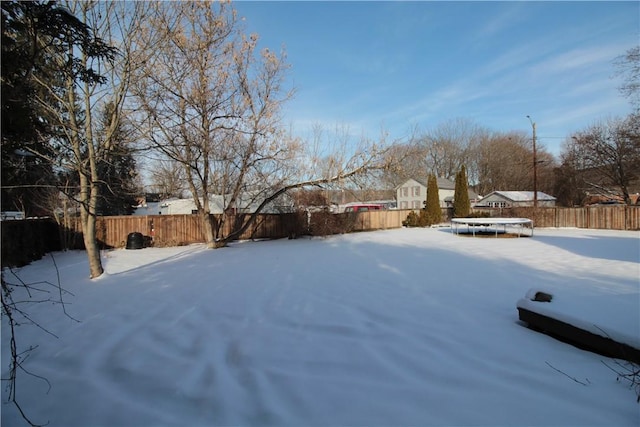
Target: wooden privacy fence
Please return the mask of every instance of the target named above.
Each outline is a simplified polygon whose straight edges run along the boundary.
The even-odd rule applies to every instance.
[[[491,211],[491,216],[522,217],[533,219],[535,227],[566,227],[600,229],[629,230],[640,230],[640,206],[623,206],[599,206],[575,208],[552,207],[548,208],[540,208],[536,210],[532,207],[511,208],[499,209]]]
[[[261,239],[290,237],[305,234],[320,235],[333,234],[330,232],[323,232],[313,225],[328,217],[341,218],[340,226],[333,228],[334,232],[364,231],[385,229],[400,228],[411,210],[382,210],[336,215],[321,212],[308,214],[302,212],[285,214],[259,214],[256,222],[241,235],[240,239]],[[101,247],[110,248],[124,247],[129,233],[139,232],[152,238],[155,246],[173,246],[204,242],[202,226],[197,215],[186,214],[181,215],[126,216],[108,217],[99,217],[97,221],[97,238]],[[491,216],[524,217],[533,219],[535,227],[565,227],[624,230],[640,230],[640,206],[616,206],[598,207],[570,208],[509,208],[490,211]],[[226,235],[249,218],[248,214],[227,218],[221,234]],[[212,221],[220,221],[220,215],[211,215]],[[78,227],[75,232],[82,232]]]
[[[110,248],[125,247],[128,235],[133,232],[138,232],[153,239],[154,246],[176,246],[204,242],[203,228],[198,215],[186,214],[180,215],[124,216],[102,217],[97,218],[96,231],[97,239],[101,247]],[[288,237],[296,232],[300,218],[300,214],[293,213],[289,214],[260,214],[255,222],[241,235],[240,239],[278,238]],[[235,227],[239,227],[249,219],[248,214],[227,217],[222,230],[222,235],[229,235]],[[210,215],[211,220],[214,224],[221,220],[221,215]]]
[[[379,210],[377,211],[370,211],[357,214],[354,226],[354,231],[361,231],[385,229],[398,228],[402,228],[402,222],[406,220],[409,212],[408,210]]]
[[[138,232],[153,239],[154,246],[174,246],[204,242],[202,225],[197,214],[177,215],[129,216],[100,217],[97,220],[96,229],[97,240],[102,248],[118,248],[125,247],[128,235],[133,232]],[[314,221],[313,216],[325,216],[325,213],[309,214],[301,212],[285,214],[260,214],[255,222],[240,236],[240,240],[253,239],[265,239],[291,237],[306,234],[324,235],[329,233],[315,232],[313,227],[309,228]],[[335,215],[327,214],[331,217],[342,217],[344,226],[339,232],[362,231],[395,228],[400,228],[410,211],[406,210],[391,210],[389,211],[375,211]],[[249,214],[226,218],[222,232],[223,236],[228,234],[249,219]],[[211,219],[214,223],[220,220],[220,215],[211,215]],[[81,232],[79,228],[73,231]]]
[[[306,234],[321,235],[358,231],[400,228],[411,210],[384,210],[344,214],[317,213],[259,214],[257,220],[239,239],[252,239],[293,237]],[[202,228],[197,215],[176,215],[98,217],[96,229],[98,242],[101,248],[123,248],[130,233],[137,232],[152,238],[154,246],[173,246],[204,242]],[[79,221],[72,221],[63,227],[50,220],[16,220],[2,222],[2,265],[22,265],[39,258],[45,253],[68,247],[62,242],[66,242],[73,248],[83,248]],[[640,230],[640,206],[599,206],[580,208],[518,208],[489,210],[490,216],[524,217],[533,219],[536,227],[565,227],[625,230]],[[227,218],[223,234],[228,235],[232,229],[248,219],[249,214]],[[219,221],[220,216],[211,215],[212,221]]]

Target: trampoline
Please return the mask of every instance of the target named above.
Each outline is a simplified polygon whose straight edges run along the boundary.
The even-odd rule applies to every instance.
[[[534,225],[532,220],[527,218],[501,218],[453,218],[451,221],[451,230],[458,235],[460,226],[467,225],[467,233],[471,233],[474,237],[478,231],[485,233],[493,229],[497,238],[499,231],[506,233],[508,226],[518,229],[518,236],[522,235],[525,228],[530,228],[530,236],[533,236]]]

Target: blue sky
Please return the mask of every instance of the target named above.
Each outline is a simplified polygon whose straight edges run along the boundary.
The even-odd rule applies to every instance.
[[[346,124],[354,135],[377,138],[383,127],[393,139],[407,137],[413,125],[427,131],[451,119],[464,118],[496,131],[532,131],[527,114],[536,122],[540,144],[557,156],[563,140],[572,133],[584,129],[598,120],[627,115],[631,110],[630,103],[619,94],[620,77],[615,77],[614,59],[640,42],[640,2],[269,2],[235,2],[239,15],[244,17],[247,31],[259,33],[261,46],[276,49],[285,48],[291,65],[288,82],[296,88],[296,96],[286,105],[284,119],[299,136],[308,137],[314,123],[329,129]]]

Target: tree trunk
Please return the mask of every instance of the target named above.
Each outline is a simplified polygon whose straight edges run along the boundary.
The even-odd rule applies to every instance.
[[[198,213],[200,221],[203,227],[203,232],[207,248],[211,249],[216,248],[216,241],[213,228],[212,223],[209,212],[200,211]]]
[[[79,171],[80,181],[80,203],[81,209],[80,216],[83,235],[83,239],[89,263],[90,275],[92,279],[100,276],[104,271],[101,263],[100,252],[96,240],[96,227],[95,204],[97,197],[96,190],[91,188],[92,187],[88,178],[82,171]]]
[[[88,214],[85,221],[83,221],[83,230],[84,242],[89,263],[90,274],[90,278],[96,278],[103,274],[104,270],[101,263],[100,252],[96,238],[96,219],[95,215]]]

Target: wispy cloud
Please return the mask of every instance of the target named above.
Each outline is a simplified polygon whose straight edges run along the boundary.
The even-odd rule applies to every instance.
[[[590,123],[616,115],[615,112],[623,110],[627,107],[624,102],[619,96],[612,95],[601,97],[600,96],[597,103],[582,104],[577,102],[572,105],[564,104],[560,107],[550,107],[545,113],[545,125],[554,128],[568,128],[577,131],[583,128]]]
[[[537,73],[545,73],[545,74],[566,72],[581,69],[585,70],[593,66],[611,68],[613,59],[620,54],[619,50],[621,46],[611,44],[594,47],[574,49],[551,57],[536,64],[530,69]]]
[[[524,5],[517,3],[509,3],[509,4],[501,8],[499,12],[489,19],[486,20],[476,33],[475,41],[484,41],[499,36],[504,36],[507,31],[524,23],[526,14],[524,10]]]
[[[530,130],[526,114],[531,114],[546,134],[557,138],[581,128],[599,116],[625,111],[626,101],[619,96],[612,75],[614,71],[612,59],[626,50],[629,43],[637,43],[638,30],[637,7],[623,2],[604,3],[542,2],[358,2],[335,4],[293,2],[296,16],[273,12],[264,22],[264,31],[283,31],[292,25],[287,43],[291,46],[292,76],[300,82],[298,96],[286,109],[287,119],[301,132],[307,132],[319,123],[330,130],[338,123],[347,123],[354,138],[364,134],[376,138],[381,127],[388,126],[393,136],[407,134],[411,124],[426,128],[455,117],[471,118],[495,130]],[[289,10],[289,4],[276,3],[278,9]]]
[[[425,93],[418,97],[414,102],[400,106],[388,112],[388,116],[390,120],[396,122],[403,119],[407,125],[434,121],[438,122],[443,120],[448,117],[451,118],[452,111],[459,111],[463,116],[469,105],[482,99],[488,95],[487,89],[475,86],[467,80],[463,79],[449,84],[445,87]]]

